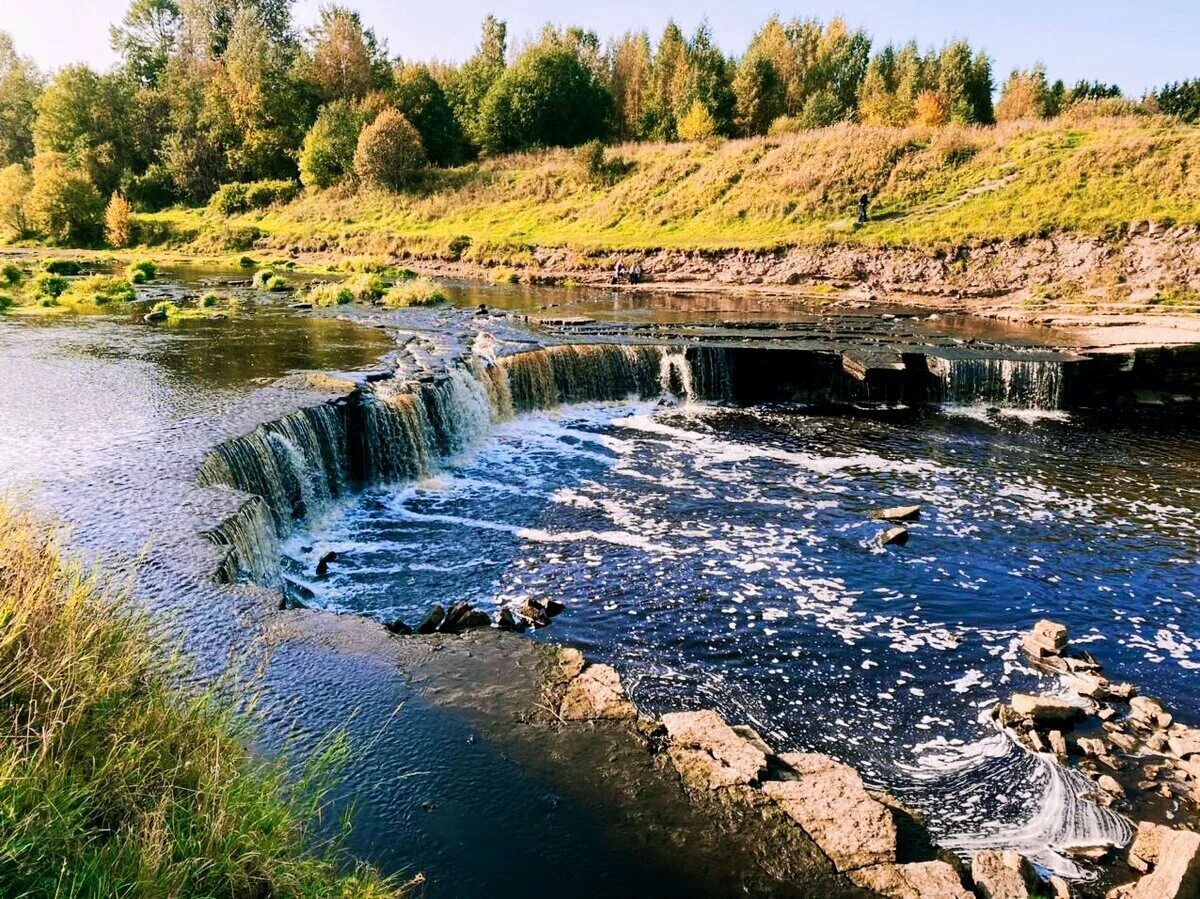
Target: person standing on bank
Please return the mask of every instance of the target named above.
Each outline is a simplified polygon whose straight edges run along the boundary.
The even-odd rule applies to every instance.
[[[858,199],[858,224],[864,224],[868,222],[868,212],[869,196],[865,191]]]

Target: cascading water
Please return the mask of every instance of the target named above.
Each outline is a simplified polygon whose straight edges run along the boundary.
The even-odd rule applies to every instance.
[[[1005,358],[943,357],[930,355],[926,357],[928,369],[937,380],[935,400],[954,405],[992,404],[1009,407],[1048,410],[1060,409],[1063,393],[1063,364],[1060,360]]]
[[[258,427],[248,435],[221,443],[204,459],[197,478],[203,486],[228,486],[257,498],[208,535],[215,543],[231,548],[218,576],[229,581],[239,572],[260,581],[276,582],[277,543],[291,532],[294,522],[318,514],[352,487],[375,483],[412,480],[429,474],[440,461],[464,451],[483,438],[492,422],[507,420],[515,414],[571,403],[653,397],[663,393],[694,399],[728,397],[730,381],[723,351],[711,349],[682,350],[640,345],[559,345],[494,359],[476,354],[439,378],[412,383],[391,381],[357,388],[346,402],[310,407]]]

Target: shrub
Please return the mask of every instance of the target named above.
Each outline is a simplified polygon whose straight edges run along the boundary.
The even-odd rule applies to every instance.
[[[400,308],[437,305],[447,301],[447,297],[438,283],[423,276],[421,276],[393,286],[383,297],[383,305],[392,308]]]
[[[4,295],[0,295],[0,312],[6,311],[16,305],[11,297]]]
[[[366,121],[361,108],[346,100],[339,100],[322,106],[312,127],[305,136],[299,158],[300,178],[305,187],[322,189],[331,187],[354,174],[354,158],[359,136]]]
[[[240,258],[238,263],[241,268],[251,268],[256,267],[257,263],[252,257],[244,255]]]
[[[678,122],[677,128],[679,139],[686,141],[701,141],[716,136],[716,124],[715,120],[707,108],[698,101],[694,101],[688,111]]]
[[[397,110],[390,108],[381,112],[373,123],[364,128],[359,138],[354,157],[354,170],[358,178],[367,186],[398,191],[411,184],[426,164],[426,158],[420,136],[414,126]]]
[[[285,180],[265,180],[254,182],[233,182],[222,185],[210,198],[209,208],[219,214],[228,216],[246,212],[255,209],[264,209],[277,202],[289,202],[299,194],[300,186],[297,182]]]
[[[105,212],[105,238],[109,245],[116,248],[123,248],[129,246],[132,241],[132,207],[125,198],[118,193],[114,193],[110,199]]]
[[[70,245],[91,245],[99,240],[103,229],[104,201],[86,174],[68,164],[67,157],[57,153],[41,153],[34,157],[32,185],[28,200],[28,211],[31,224],[53,242]]]
[[[74,260],[52,258],[43,262],[43,270],[53,275],[73,276],[78,275],[82,270],[82,266]]]
[[[221,298],[214,294],[207,294],[201,299],[201,308],[211,308],[219,304]]]
[[[141,284],[154,279],[157,275],[158,270],[156,265],[153,261],[147,260],[140,260],[130,264],[127,270],[128,277],[135,284]]]
[[[24,273],[19,267],[11,263],[6,263],[0,269],[0,282],[8,286],[15,286],[21,283],[24,279]]]
[[[160,164],[156,163],[149,166],[142,175],[129,175],[121,180],[121,193],[133,207],[143,212],[155,212],[166,208],[176,201],[175,187],[170,172]]]
[[[382,297],[388,288],[388,284],[379,273],[362,273],[349,278],[345,283],[345,287],[350,290],[354,297],[361,301],[370,301]]]
[[[494,284],[513,284],[518,283],[519,278],[516,272],[506,268],[496,268],[491,272],[490,279]]]
[[[582,172],[589,180],[596,181],[602,180],[605,169],[605,149],[602,141],[594,139],[579,146],[575,151],[575,160]]]
[[[55,300],[69,288],[71,282],[65,277],[48,272],[44,272],[36,276],[31,286],[31,292],[35,298]]]
[[[133,302],[136,298],[136,292],[130,281],[120,278],[100,275],[96,275],[73,282],[58,298],[61,304],[73,306],[82,306],[89,305],[102,306],[114,303],[124,303]]]
[[[333,307],[351,304],[355,298],[351,290],[343,284],[337,283],[327,283],[313,286],[307,293],[307,299],[316,306]]]

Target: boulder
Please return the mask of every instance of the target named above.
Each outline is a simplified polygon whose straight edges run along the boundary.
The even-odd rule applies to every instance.
[[[702,710],[694,712],[668,713],[661,718],[668,737],[668,755],[686,785],[693,789],[711,789],[756,783],[766,770],[767,753],[725,723],[714,710]]]
[[[839,872],[894,863],[897,849],[897,831],[892,812],[867,792],[858,773],[852,768],[823,755],[812,753],[788,753],[779,758],[799,776],[796,780],[764,782],[763,789],[814,841],[831,860]]]
[[[424,635],[433,634],[441,624],[445,617],[446,613],[444,607],[439,604],[435,604],[430,610],[421,622],[415,629],[416,634]]]
[[[902,865],[894,864],[880,864],[852,871],[849,876],[856,885],[890,899],[972,899],[972,894],[964,888],[956,870],[945,861],[929,861]]]
[[[1101,775],[1097,780],[1098,787],[1104,792],[1114,796],[1125,796],[1125,791],[1119,782],[1109,775]]]
[[[1081,738],[1077,740],[1077,745],[1083,754],[1098,757],[1106,755],[1107,748],[1103,740],[1096,738]]]
[[[411,635],[414,629],[402,620],[398,619],[384,624],[385,629],[390,633],[402,636]]]
[[[574,679],[582,672],[585,665],[584,657],[581,651],[575,648],[563,647],[557,650],[555,661],[556,668],[553,679],[559,682],[566,682]]]
[[[1106,699],[1110,694],[1110,682],[1105,678],[1092,673],[1080,672],[1068,678],[1066,684],[1067,688],[1081,696],[1096,699]]]
[[[1136,882],[1119,887],[1108,894],[1123,899],[1192,899],[1200,893],[1200,833],[1183,830],[1175,830],[1143,821],[1138,827],[1138,832],[1129,855],[1130,865],[1139,870],[1151,870],[1148,874]]]
[[[536,628],[545,627],[550,623],[550,619],[543,604],[535,599],[526,599],[511,609],[516,616]]]
[[[1200,729],[1183,728],[1169,736],[1168,743],[1171,753],[1181,759],[1185,759],[1195,755],[1200,755]]]
[[[1146,728],[1155,729],[1165,729],[1169,727],[1173,720],[1171,715],[1167,712],[1159,702],[1148,697],[1140,696],[1134,696],[1129,700],[1130,710],[1130,719]]]
[[[448,634],[457,634],[472,629],[491,626],[491,619],[487,614],[479,610],[474,609],[468,602],[463,601],[453,605],[438,628],[438,632]]]
[[[921,506],[917,505],[908,505],[875,510],[870,513],[872,518],[885,521],[904,522],[919,519]]]
[[[1013,851],[985,850],[976,853],[972,859],[971,874],[977,892],[981,899],[1029,899],[1031,885],[1036,883],[1037,877],[1030,863],[1018,853]]]
[[[566,608],[565,604],[558,600],[548,598],[543,605],[544,610],[547,617],[552,618],[562,613]]]
[[[592,664],[570,682],[561,702],[559,715],[566,721],[575,721],[605,719],[610,720],[632,720],[637,718],[636,709],[628,699],[618,674],[610,665]]]
[[[1060,656],[1066,648],[1068,643],[1068,631],[1064,625],[1044,619],[1038,621],[1031,630],[1022,639],[1022,646],[1026,653],[1036,660],[1048,656]]]
[[[765,757],[769,758],[773,756],[774,752],[757,731],[748,725],[732,725],[732,730],[740,737],[762,752]]]
[[[1052,894],[1052,899],[1071,899],[1071,890],[1067,881],[1057,875],[1053,875],[1049,878],[1048,885]]]
[[[1034,720],[1035,723],[1044,722],[1074,722],[1086,717],[1087,709],[1078,703],[1065,698],[1052,696],[1040,696],[1018,693],[1011,698],[1011,707],[1017,714]]]
[[[1064,736],[1060,730],[1051,730],[1048,734],[1048,738],[1051,748],[1055,755],[1061,758],[1065,758],[1068,754],[1068,748]]]
[[[880,534],[880,541],[883,546],[893,545],[902,546],[906,544],[909,538],[909,530],[904,527],[899,526],[888,529]]]
[[[511,610],[507,608],[500,609],[497,619],[497,626],[500,630],[513,632],[514,631],[524,630],[526,626],[523,620],[519,623]]]
[[[337,551],[329,551],[322,556],[319,560],[316,567],[316,576],[321,577],[327,576],[330,563],[337,560],[338,556]]]

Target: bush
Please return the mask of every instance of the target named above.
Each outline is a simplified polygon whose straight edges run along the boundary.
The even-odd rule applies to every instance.
[[[55,300],[67,290],[70,285],[68,278],[47,272],[36,276],[30,288],[34,298]]]
[[[79,307],[88,305],[103,306],[115,303],[128,303],[136,300],[136,292],[130,281],[121,278],[99,275],[95,275],[71,283],[66,291],[57,297],[61,304]]]
[[[498,268],[491,271],[490,280],[496,284],[516,284],[519,280],[517,273],[508,268]]]
[[[361,273],[346,280],[345,286],[353,295],[357,299],[361,301],[370,301],[382,297],[388,288],[388,284],[379,273]]]
[[[381,112],[373,123],[364,128],[359,138],[354,157],[354,170],[358,178],[367,186],[395,191],[401,190],[412,183],[426,164],[426,158],[420,136],[414,126],[396,109],[390,108]]]
[[[439,283],[423,276],[421,276],[393,286],[383,297],[383,305],[392,308],[400,308],[436,305],[447,302],[447,298]]]
[[[32,188],[32,179],[26,168],[21,164],[15,163],[0,170],[0,228],[6,229],[10,238],[19,239],[26,237],[30,230],[28,215],[28,198]]]
[[[129,265],[127,272],[130,280],[135,284],[141,284],[154,279],[157,275],[158,270],[156,265],[153,261],[147,260],[139,260]]]
[[[218,305],[220,301],[220,297],[215,294],[207,294],[201,299],[201,308],[211,308]]]
[[[80,274],[82,267],[77,261],[65,259],[52,258],[43,262],[43,270],[53,275],[74,276]]]
[[[68,245],[91,245],[99,241],[103,230],[104,201],[85,173],[69,165],[66,157],[56,153],[42,153],[34,157],[32,186],[28,201],[28,211],[31,224],[52,241]]]
[[[331,187],[353,175],[355,153],[359,137],[364,125],[364,115],[360,108],[346,100],[339,100],[322,106],[312,127],[305,136],[299,158],[300,178],[305,187],[322,189]]]
[[[245,256],[240,257],[238,264],[242,268],[251,268],[256,267],[257,263],[252,257],[243,255]]]
[[[299,194],[300,186],[297,182],[285,180],[265,180],[254,182],[233,182],[222,185],[210,198],[209,209],[226,216],[247,212],[253,209],[264,209],[277,202],[289,202]]]
[[[535,47],[524,54],[488,89],[479,112],[477,141],[486,151],[498,153],[534,147],[574,146],[605,135],[614,104],[611,95],[574,51],[558,47]]]
[[[686,114],[678,122],[677,129],[679,138],[684,141],[701,141],[716,136],[716,121],[706,107],[698,101],[694,101]]]
[[[11,297],[4,295],[0,295],[0,312],[3,312],[13,307],[15,303]]]
[[[252,281],[253,287],[261,291],[274,292],[280,292],[289,290],[290,286],[286,280],[270,269],[264,269],[257,272]]]
[[[11,263],[6,263],[0,269],[0,282],[8,286],[15,286],[20,284],[24,279],[24,273],[19,267]]]
[[[160,164],[155,163],[149,166],[142,175],[130,175],[122,179],[121,194],[138,210],[144,212],[155,212],[167,208],[176,201],[175,187],[170,172]]]
[[[314,286],[308,292],[306,298],[316,306],[334,307],[353,303],[355,298],[351,290],[343,284],[335,283],[327,283]]]
[[[132,241],[132,209],[127,200],[118,193],[113,193],[105,212],[105,237],[109,245],[116,248],[123,248],[129,246]]]

